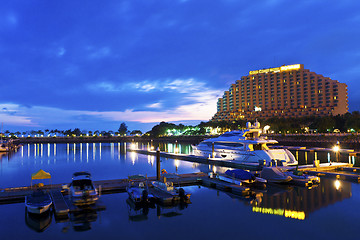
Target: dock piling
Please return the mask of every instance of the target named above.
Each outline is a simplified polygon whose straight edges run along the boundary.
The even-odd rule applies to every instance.
[[[156,150],[156,167],[157,173],[156,175],[157,181],[160,181],[160,150],[159,146]]]

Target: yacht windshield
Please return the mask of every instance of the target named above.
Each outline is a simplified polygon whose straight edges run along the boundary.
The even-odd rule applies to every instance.
[[[222,134],[221,137],[230,137],[237,136],[240,134],[236,133],[227,132],[227,133]]]
[[[236,148],[243,147],[243,144],[239,143],[231,143],[221,142],[217,142],[216,141],[215,146],[219,147],[223,146],[228,147],[232,147]]]

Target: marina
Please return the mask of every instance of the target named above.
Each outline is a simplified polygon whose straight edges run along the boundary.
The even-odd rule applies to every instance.
[[[25,175],[35,172],[40,168],[52,174],[52,183],[44,185],[43,189],[48,190],[53,201],[52,220],[44,217],[44,236],[54,231],[75,231],[75,229],[85,229],[95,234],[101,231],[101,219],[111,218],[114,223],[121,221],[124,225],[145,221],[154,224],[172,218],[181,220],[185,215],[190,224],[197,220],[196,214],[213,219],[201,210],[201,206],[209,206],[209,213],[231,217],[233,211],[237,211],[259,220],[271,216],[272,221],[282,221],[286,219],[310,221],[322,207],[335,205],[346,199],[354,199],[354,189],[358,189],[358,184],[341,178],[347,174],[359,175],[359,169],[346,162],[333,162],[322,161],[314,168],[314,163],[299,165],[299,171],[314,171],[321,179],[320,183],[314,185],[304,181],[298,180],[284,184],[268,183],[264,189],[260,189],[223,181],[209,177],[209,173],[221,173],[228,169],[224,164],[235,164],[230,162],[203,158],[183,153],[159,152],[161,168],[178,176],[176,180],[171,179],[174,185],[184,188],[186,192],[191,193],[190,202],[184,203],[173,201],[173,196],[157,190],[151,186],[151,182],[157,180],[157,151],[146,150],[147,144],[137,145],[143,149],[131,149],[131,143],[87,144],[64,144],[26,145],[13,154],[10,159],[2,158],[2,168],[1,172],[2,184],[0,191],[0,210],[10,209],[16,215],[17,209],[24,209],[24,197],[32,192],[31,187],[27,181],[18,181],[7,182],[6,178],[8,166],[15,164],[22,170],[30,168]],[[67,187],[70,183],[71,175],[80,169],[91,172],[94,184],[100,196],[96,203],[85,208],[76,206],[70,201]],[[129,182],[128,175],[141,173],[146,177],[149,184],[149,192],[157,198],[155,205],[138,205],[133,203],[125,192]],[[112,216],[120,211],[127,223]],[[30,222],[34,226],[34,218],[28,215],[23,223]],[[341,177],[330,177],[321,174],[335,172]],[[57,174],[59,168],[68,169],[65,174]],[[256,174],[260,172],[261,168],[254,168],[250,171]],[[179,149],[187,149],[186,145],[176,144]],[[319,192],[324,189],[321,199],[316,200]],[[167,144],[167,149],[175,149],[176,145]],[[245,166],[231,165],[230,169],[240,168]],[[215,203],[222,213],[212,208]],[[171,228],[167,222],[161,223]],[[128,230],[122,229],[126,236]],[[287,167],[292,171],[295,167]],[[305,200],[299,196],[307,196]],[[146,232],[153,232],[149,228]],[[230,222],[224,221],[231,226]],[[205,227],[200,224],[199,228]],[[61,226],[62,230],[57,227]]]

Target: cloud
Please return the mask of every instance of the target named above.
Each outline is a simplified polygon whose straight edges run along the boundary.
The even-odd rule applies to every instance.
[[[88,47],[89,52],[88,57],[88,58],[93,60],[95,59],[99,59],[107,57],[111,55],[111,49],[108,47],[96,48],[92,47]]]
[[[57,52],[57,54],[60,58],[61,57],[66,53],[66,49],[64,47],[60,47]]]
[[[37,126],[31,121],[31,117],[19,115],[17,114],[19,107],[18,105],[14,104],[0,104],[0,110],[1,108],[0,114],[0,118],[2,123],[7,124],[9,124],[17,126]]]
[[[163,107],[161,106],[163,105],[159,102],[155,103],[147,105],[148,108],[155,108],[155,109]]]

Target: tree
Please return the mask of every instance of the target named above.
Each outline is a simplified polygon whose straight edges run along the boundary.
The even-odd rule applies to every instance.
[[[124,135],[128,132],[128,128],[126,124],[124,123],[126,122],[122,122],[120,125],[120,126],[118,130],[118,131],[120,135]]]
[[[132,131],[131,131],[130,135],[134,135],[139,136],[137,135],[142,135],[142,131],[138,130],[134,130]]]

